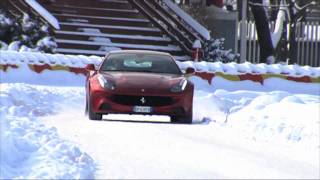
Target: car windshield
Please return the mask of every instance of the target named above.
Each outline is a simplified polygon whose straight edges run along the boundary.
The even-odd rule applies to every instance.
[[[102,63],[101,70],[104,71],[116,71],[137,72],[157,73],[176,74],[181,74],[181,72],[179,68],[171,57],[167,55],[150,54],[134,53],[118,53],[114,54],[111,54],[105,59],[103,65]]]

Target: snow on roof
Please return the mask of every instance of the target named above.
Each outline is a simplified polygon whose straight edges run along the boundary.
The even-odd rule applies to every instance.
[[[181,18],[190,26],[202,36],[207,40],[208,40],[212,37],[210,37],[210,32],[204,27],[195,20],[188,14],[185,12],[179,7],[169,0],[164,0],[164,3],[173,11]]]
[[[60,29],[59,23],[57,19],[49,12],[42,6],[36,1],[34,0],[25,0],[28,5],[29,5],[36,11],[49,23],[56,29]]]

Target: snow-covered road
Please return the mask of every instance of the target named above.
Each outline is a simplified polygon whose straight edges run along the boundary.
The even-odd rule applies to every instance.
[[[63,85],[58,78],[47,82],[45,76],[37,76],[37,81],[44,85],[35,84],[32,78],[30,83],[20,83],[9,78],[3,78],[5,83],[1,83],[0,96],[1,140],[0,153],[0,178],[30,178],[47,179],[58,178],[62,179],[89,178],[215,178],[295,178],[299,179],[312,178],[320,178],[320,151],[320,85],[316,84],[295,83],[274,78],[262,85],[248,81],[240,82],[232,82],[215,77],[213,85],[209,85],[203,80],[196,78],[191,79],[196,85],[194,104],[194,121],[193,125],[174,124],[168,123],[170,118],[163,116],[152,117],[148,116],[111,115],[104,117],[104,121],[90,121],[84,114],[85,94],[83,86],[83,77],[62,76],[66,80]],[[273,89],[272,84],[279,83],[283,85],[281,91]]]
[[[210,123],[206,123],[191,125],[181,125],[165,123],[118,121],[108,120],[100,122],[87,120],[78,110],[74,109],[46,119],[46,124],[50,126],[54,126],[58,129],[58,133],[64,138],[80,144],[97,162],[97,169],[96,178],[100,179],[103,178],[148,178],[168,178],[172,179],[181,178],[279,178],[316,178],[318,170],[317,165],[294,158],[285,152],[292,152],[291,147],[271,147],[266,143],[256,142],[249,139],[238,138],[236,133],[222,127],[218,127]],[[127,117],[122,116],[123,119],[132,119]],[[305,153],[302,148],[300,153]]]

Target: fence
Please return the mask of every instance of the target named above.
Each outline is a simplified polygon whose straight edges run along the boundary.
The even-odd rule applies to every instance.
[[[320,27],[319,22],[299,22],[297,28],[297,35],[296,39],[297,43],[297,59],[299,60],[299,64],[315,66],[320,66]]]
[[[316,67],[320,67],[320,23],[312,21],[307,21],[305,22],[298,22],[296,26],[296,36],[295,41],[296,39],[297,46],[295,51],[296,63],[302,65],[308,65]],[[246,60],[253,63],[260,63],[260,50],[254,21],[246,21],[246,37],[247,45],[246,56]],[[274,27],[274,22],[270,22],[270,30],[273,31]],[[238,27],[238,42],[240,41],[240,29]],[[289,59],[289,52],[281,52],[281,49],[278,54],[282,53],[286,53]],[[287,33],[290,27],[286,26]],[[290,42],[289,41],[289,37],[286,37],[286,41]],[[241,22],[239,22],[237,27],[241,26]],[[240,50],[240,43],[238,43],[238,46]],[[290,64],[293,63],[289,61]]]

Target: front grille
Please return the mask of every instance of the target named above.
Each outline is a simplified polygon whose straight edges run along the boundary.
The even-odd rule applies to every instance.
[[[171,97],[155,96],[138,96],[120,95],[114,95],[112,99],[114,102],[120,104],[125,105],[136,106],[134,105],[141,106],[164,106],[169,105],[173,103],[173,99]]]

